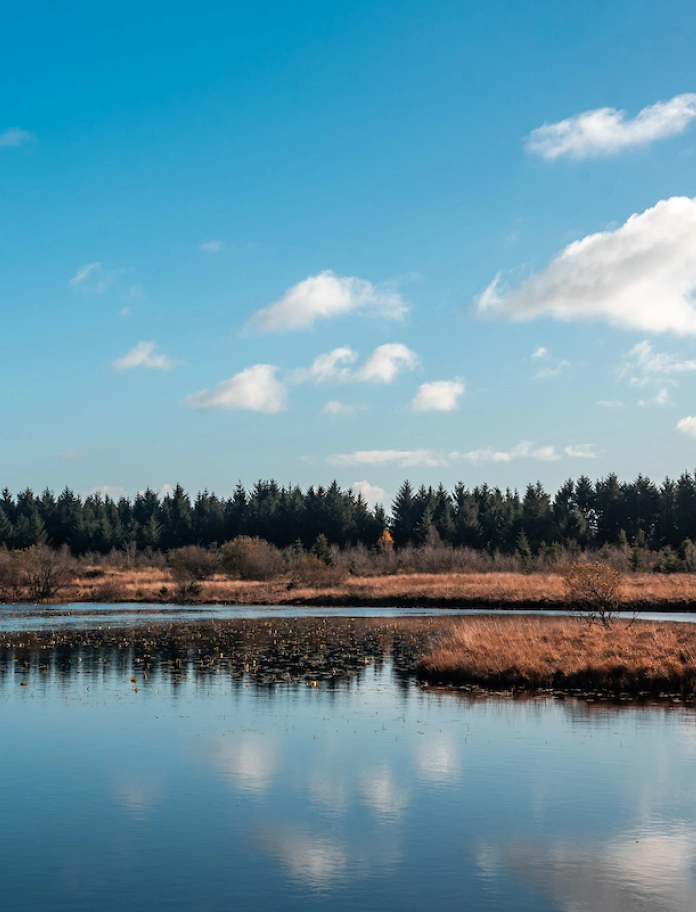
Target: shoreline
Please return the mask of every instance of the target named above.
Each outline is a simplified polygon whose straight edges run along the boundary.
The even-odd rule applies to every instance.
[[[461,608],[550,611],[570,609],[564,577],[559,573],[541,573],[527,574],[507,572],[487,573],[401,574],[387,576],[349,576],[325,585],[302,584],[283,578],[263,582],[234,580],[219,576],[195,584],[195,592],[184,591],[174,583],[167,569],[116,569],[97,578],[85,574],[76,578],[46,602],[51,604],[84,603],[181,605],[314,606],[348,608],[354,607]],[[627,574],[622,574],[618,594],[618,610],[626,612],[647,611],[696,612],[696,574]],[[37,604],[33,601],[14,602],[7,598],[4,604]]]
[[[328,687],[357,674],[368,665],[390,662],[397,673],[428,688],[456,690],[466,693],[504,693],[515,696],[541,694],[577,697],[589,702],[657,700],[692,704],[696,693],[696,627],[669,621],[615,620],[608,629],[576,617],[501,615],[447,616],[413,618],[290,617],[201,619],[167,621],[166,615],[143,624],[56,626],[22,631],[20,622],[15,631],[0,631],[0,672],[20,676],[56,671],[67,674],[116,668],[134,675],[160,674],[178,679],[188,674],[226,673],[239,680],[262,685],[287,684]]]

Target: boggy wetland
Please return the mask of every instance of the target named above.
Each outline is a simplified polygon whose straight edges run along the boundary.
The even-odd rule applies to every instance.
[[[0,850],[4,859],[4,893],[12,908],[71,910],[140,908],[225,909],[240,903],[247,909],[461,909],[533,912],[610,909],[614,912],[690,912],[696,902],[693,760],[696,743],[696,715],[687,689],[696,625],[688,622],[613,620],[608,628],[576,617],[506,615],[352,616],[296,617],[291,609],[256,609],[256,616],[208,617],[199,609],[108,606],[6,606],[0,609],[0,715],[3,724]],[[651,643],[655,678],[617,678],[608,686],[555,687],[540,664],[533,679],[530,662],[562,663],[564,637],[578,654],[579,643],[628,667],[632,651]],[[498,669],[498,683],[477,684],[483,673],[467,653],[474,641],[477,658]],[[500,676],[515,642],[518,681]]]

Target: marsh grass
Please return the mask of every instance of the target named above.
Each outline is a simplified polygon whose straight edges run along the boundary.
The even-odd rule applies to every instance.
[[[493,688],[513,688],[596,689],[630,693],[693,692],[696,688],[696,626],[689,624],[615,621],[610,628],[578,618],[512,616],[508,617],[471,617],[453,621],[449,629],[440,633],[438,643],[419,663],[419,673],[427,679],[444,683],[471,683]]]

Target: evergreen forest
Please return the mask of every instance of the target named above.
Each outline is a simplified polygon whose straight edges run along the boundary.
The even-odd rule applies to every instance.
[[[388,516],[381,505],[371,509],[362,497],[334,482],[326,487],[279,486],[275,481],[258,481],[249,492],[240,483],[228,499],[205,491],[192,498],[179,484],[162,498],[149,488],[132,499],[91,494],[83,499],[67,488],[57,496],[47,489],[39,495],[27,489],[13,496],[6,488],[0,496],[0,548],[23,549],[39,544],[68,548],[76,556],[130,547],[166,551],[192,545],[208,548],[243,536],[259,537],[282,549],[300,542],[309,549],[321,535],[332,545],[342,548],[360,544],[373,548],[387,529],[396,547],[439,543],[491,553],[509,554],[527,550],[534,555],[554,546],[582,550],[629,544],[656,550],[681,547],[686,540],[696,541],[696,474],[683,473],[677,480],[666,478],[660,485],[641,475],[631,482],[621,482],[614,473],[594,482],[586,476],[566,481],[552,497],[539,482],[528,485],[524,493],[482,485],[469,489],[461,482],[450,492],[444,486],[415,488],[407,481],[400,486]]]

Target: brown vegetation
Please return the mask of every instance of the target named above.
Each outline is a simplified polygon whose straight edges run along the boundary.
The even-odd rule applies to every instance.
[[[674,692],[693,693],[696,688],[696,626],[689,624],[615,621],[611,627],[590,623],[581,618],[519,617],[471,617],[454,621],[435,647],[420,663],[419,673],[429,680],[441,683],[476,684],[490,688],[600,689],[613,692],[644,693]]]

